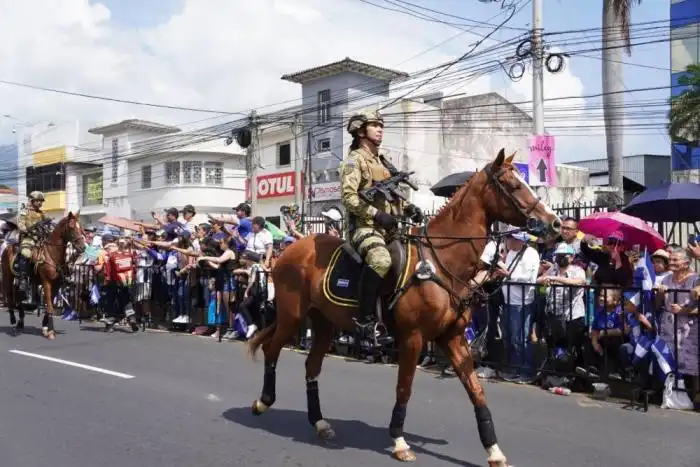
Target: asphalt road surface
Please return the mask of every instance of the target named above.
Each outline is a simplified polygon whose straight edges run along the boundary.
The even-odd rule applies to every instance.
[[[387,427],[393,405],[396,368],[328,358],[319,382],[323,412],[338,434],[334,444],[321,444],[306,419],[303,355],[284,351],[278,368],[277,403],[271,411],[261,417],[251,416],[250,403],[260,394],[263,364],[251,362],[241,344],[159,333],[104,333],[93,328],[80,330],[77,323],[57,320],[58,338],[52,342],[30,331],[39,324],[37,317],[28,317],[28,333],[13,338],[6,332],[7,314],[1,313],[0,328],[0,467],[114,467],[305,466],[389,466],[399,464],[389,456],[391,445]],[[515,467],[650,466],[699,466],[698,436],[700,421],[699,415],[653,409],[646,414],[621,409],[617,404],[595,402],[579,396],[562,397],[535,388],[496,383],[485,385],[501,446]],[[484,466],[486,457],[479,442],[471,405],[457,380],[440,378],[418,371],[406,422],[407,441],[414,447],[420,466]]]

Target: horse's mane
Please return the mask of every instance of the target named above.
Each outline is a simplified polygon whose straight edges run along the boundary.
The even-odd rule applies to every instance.
[[[482,172],[478,171],[464,183],[460,186],[453,196],[449,199],[447,203],[440,207],[433,217],[434,220],[438,221],[442,218],[446,216],[446,213],[452,212],[454,207],[461,205],[464,198],[472,181]]]

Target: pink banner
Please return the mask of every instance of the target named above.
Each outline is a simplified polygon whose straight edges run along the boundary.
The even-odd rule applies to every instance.
[[[528,138],[529,158],[528,164],[529,168],[529,184],[532,186],[556,186],[557,182],[555,155],[555,141],[554,136],[548,135],[537,135]]]

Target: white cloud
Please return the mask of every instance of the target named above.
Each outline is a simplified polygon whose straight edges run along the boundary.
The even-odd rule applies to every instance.
[[[106,6],[82,0],[47,1],[43,0],[0,0],[0,79],[118,98],[189,107],[239,111],[285,102],[278,107],[300,102],[301,86],[279,80],[281,75],[341,59],[347,56],[378,65],[412,71],[450,60],[464,52],[478,37],[469,33],[405,63],[407,59],[455,35],[456,31],[448,27],[381,10],[353,0],[187,0],[180,12],[156,27],[137,30],[116,26]],[[142,118],[177,124],[212,118],[211,114],[171,111],[61,95],[0,85],[1,111],[29,122],[45,120],[64,121],[77,118],[97,122],[107,122],[125,118]],[[447,93],[460,92],[475,94],[495,90],[512,100],[531,100],[531,76],[527,72],[520,82],[503,85],[503,70],[497,70],[494,75],[456,82],[443,90]],[[581,95],[584,87],[568,66],[563,73],[545,76],[545,97]],[[0,118],[0,141],[11,139],[11,121]],[[445,87],[444,80],[439,78],[416,93],[422,94]],[[549,110],[558,104],[549,101],[544,109]],[[571,106],[576,101],[566,100],[562,105]]]

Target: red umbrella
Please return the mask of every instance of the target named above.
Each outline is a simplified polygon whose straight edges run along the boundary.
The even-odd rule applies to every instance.
[[[579,228],[582,232],[604,239],[616,231],[621,231],[625,237],[625,243],[627,246],[638,245],[652,252],[664,247],[665,242],[662,236],[653,228],[647,223],[641,219],[619,212],[597,212],[586,217],[579,222]]]

